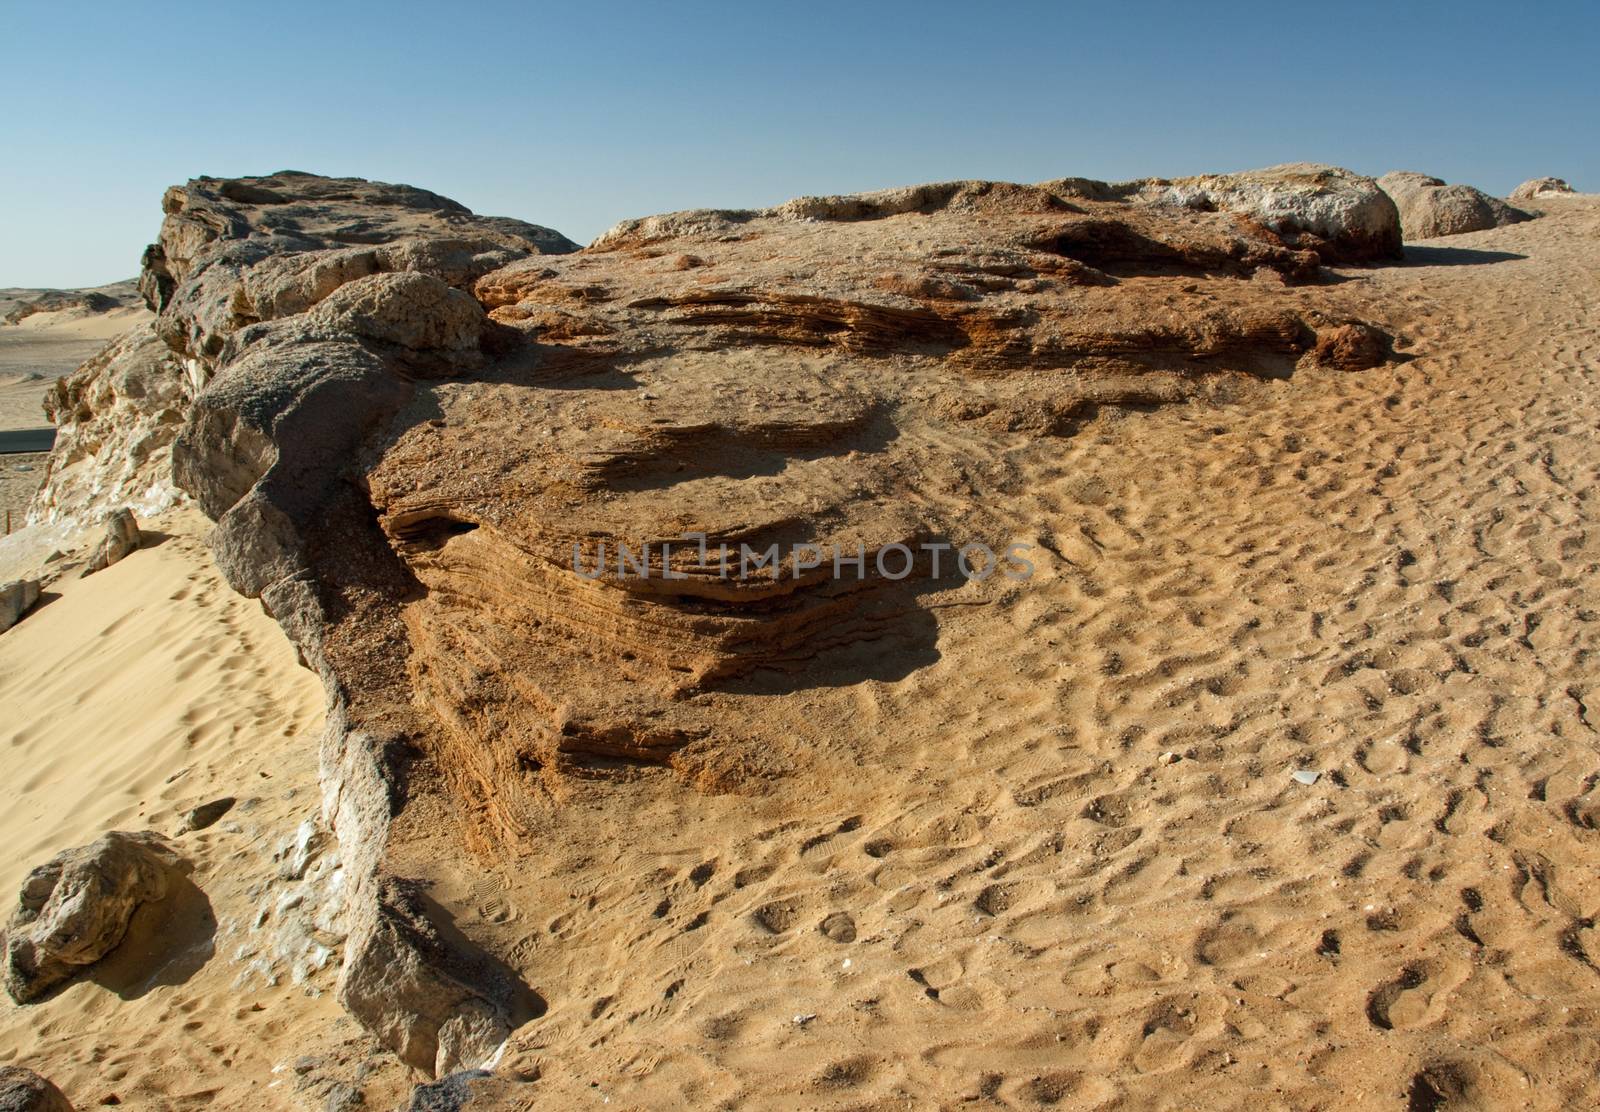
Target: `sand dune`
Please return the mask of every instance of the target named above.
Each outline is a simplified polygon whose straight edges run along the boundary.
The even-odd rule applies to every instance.
[[[233,594],[219,581],[200,538],[206,523],[197,514],[180,512],[145,525],[157,542],[91,578],[58,580],[39,609],[0,639],[0,777],[11,787],[0,817],[0,891],[15,892],[28,869],[63,849],[87,843],[107,829],[175,831],[188,808],[224,795],[240,801],[216,826],[173,839],[195,866],[193,878],[209,904],[179,925],[187,934],[177,953],[117,961],[41,1004],[0,1006],[0,1061],[32,1065],[50,1076],[83,1109],[115,1095],[124,1107],[156,1110],[187,1107],[298,1108],[293,1061],[305,1053],[366,1055],[355,1028],[327,994],[331,973],[302,985],[285,976],[274,986],[239,953],[260,940],[250,929],[283,840],[319,808],[315,754],[321,723],[322,689],[257,604]]]

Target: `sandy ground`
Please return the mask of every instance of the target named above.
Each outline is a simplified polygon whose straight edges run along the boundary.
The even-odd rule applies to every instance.
[[[331,968],[301,984],[265,966],[249,969],[248,952],[262,943],[251,927],[284,843],[319,807],[315,755],[322,714],[322,688],[256,603],[229,592],[212,567],[201,538],[207,523],[191,510],[144,523],[148,546],[95,576],[58,580],[35,611],[0,638],[0,781],[8,786],[0,818],[0,891],[15,892],[28,869],[109,829],[153,829],[172,836],[189,807],[226,795],[239,801],[215,827],[173,838],[203,896],[164,930],[158,952],[106,965],[44,1002],[22,1009],[0,996],[0,1062],[27,1064],[51,1077],[81,1109],[117,1099],[123,1107],[159,1110],[205,1106],[272,1109],[306,1107],[293,1064],[301,1055],[343,1052],[358,1058],[371,1049],[331,998]]]
[[[33,314],[14,325],[0,324],[0,429],[45,427],[50,424],[42,409],[42,398],[55,379],[68,374],[100,350],[106,342],[140,322],[150,319],[151,314],[144,308],[125,308],[99,314],[70,311]]]
[[[505,1064],[539,1077],[539,1107],[804,1109],[1013,1108],[1553,1109],[1600,1106],[1600,739],[1596,592],[1600,587],[1600,204],[1560,203],[1546,220],[1412,247],[1410,266],[1346,272],[1351,297],[1397,327],[1411,361],[1369,373],[1306,372],[1244,391],[1232,405],[1167,408],[1037,444],[1009,514],[1015,534],[1056,548],[1026,586],[979,588],[939,609],[933,646],[877,642],[833,663],[838,682],[748,688],[767,716],[759,751],[775,786],[757,798],[697,795],[667,773],[641,768],[597,777],[553,803],[526,856],[492,864],[441,895],[469,932],[511,956],[550,1011],[515,1036]],[[959,475],[918,494],[961,505]]]
[[[1552,1109],[1600,1106],[1600,686],[1597,682],[1600,570],[1600,201],[1574,198],[1533,223],[1411,247],[1409,265],[1344,273],[1353,298],[1396,327],[1410,361],[1362,374],[1308,371],[1243,391],[1231,404],[1166,408],[1036,444],[1009,516],[1017,535],[1055,550],[1025,586],[984,586],[935,610],[931,645],[876,642],[830,664],[838,683],[751,685],[731,697],[760,703],[770,787],[757,796],[701,795],[664,770],[633,767],[572,784],[519,858],[489,861],[435,893],[467,932],[510,956],[549,1009],[515,1036],[502,1064],[530,1078],[536,1108],[846,1109],[957,1108]],[[78,584],[0,640],[5,776],[23,795],[4,816],[8,886],[35,860],[115,824],[171,827],[182,807],[222,792],[261,800],[211,831],[180,839],[220,923],[238,922],[273,839],[308,807],[317,694],[259,610],[222,589],[187,524],[166,543]],[[29,1060],[87,1106],[111,1093],[142,1107],[271,1108],[287,1096],[271,1066],[351,1035],[328,1001],[291,986],[238,988],[220,951],[182,982],[119,995],[87,982],[36,1008],[0,1010],[0,1057]],[[959,475],[918,496],[962,505]]]

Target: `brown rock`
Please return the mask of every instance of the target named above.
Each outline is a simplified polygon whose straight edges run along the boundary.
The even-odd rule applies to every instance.
[[[35,579],[8,582],[0,586],[0,632],[7,630],[23,617],[37,602],[40,595],[40,582]]]
[[[125,507],[109,512],[104,518],[105,534],[90,555],[82,575],[90,575],[119,561],[140,547],[142,534],[131,511]]]
[[[850,197],[802,198],[768,210],[682,212],[622,223],[581,253],[546,230],[476,217],[424,191],[287,176],[192,183],[168,192],[161,245],[148,256],[145,287],[161,310],[155,331],[184,371],[183,428],[171,445],[172,480],[216,521],[212,551],[232,587],[262,600],[329,688],[323,788],[344,871],[342,1002],[408,1064],[433,1073],[478,1063],[530,1013],[524,985],[453,936],[412,883],[453,866],[434,852],[407,854],[395,812],[423,801],[429,814],[462,816],[461,838],[479,845],[518,841],[564,776],[615,761],[674,766],[686,745],[759,732],[743,702],[715,708],[699,699],[761,668],[779,674],[806,667],[820,651],[895,630],[927,638],[935,626],[914,585],[882,572],[877,558],[906,545],[924,580],[932,568],[924,543],[982,528],[986,504],[1013,479],[1008,453],[1036,438],[1068,436],[1100,415],[1246,392],[1259,377],[1283,378],[1319,340],[1310,322],[1333,319],[1338,287],[1318,285],[1322,261],[1385,258],[1400,244],[1395,206],[1370,180],[1330,167],[1291,167],[1170,182],[942,183]],[[762,572],[724,575],[720,544],[777,551]],[[862,556],[860,576],[806,563],[797,542]],[[1328,357],[1358,361],[1373,341],[1355,322]],[[402,792],[396,765],[402,752],[428,765]],[[741,771],[695,773],[697,785],[731,787]],[[575,544],[589,569],[603,544],[608,564],[597,576],[573,567]],[[939,493],[947,471],[971,485],[957,499]]]
[[[1433,238],[1482,230],[1522,222],[1531,218],[1529,214],[1467,185],[1449,185],[1439,179],[1412,172],[1396,171],[1384,175],[1377,182],[1394,200],[1399,209],[1404,237],[1407,241]]]
[[[193,808],[185,814],[177,833],[181,834],[206,829],[213,825],[233,808],[236,802],[235,797],[220,797]]]
[[[1387,360],[1389,352],[1389,338],[1379,330],[1369,325],[1357,322],[1350,322],[1326,328],[1318,333],[1313,355],[1316,361],[1326,367],[1343,370],[1364,370],[1381,365]]]
[[[47,1079],[26,1068],[8,1065],[0,1068],[0,1112],[72,1112],[72,1105],[54,1084]]]

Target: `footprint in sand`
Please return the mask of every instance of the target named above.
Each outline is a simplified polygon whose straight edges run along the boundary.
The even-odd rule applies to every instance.
[[[1369,1021],[1376,1027],[1385,1030],[1410,1030],[1442,1019],[1448,994],[1466,978],[1467,970],[1458,963],[1419,962],[1408,966],[1394,979],[1380,986],[1370,994],[1366,1010]]]

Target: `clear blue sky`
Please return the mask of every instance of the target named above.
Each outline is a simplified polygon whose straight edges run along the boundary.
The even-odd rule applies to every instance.
[[[1503,194],[1528,176],[1561,175],[1581,189],[1600,192],[1600,5],[1574,3],[1322,4],[1189,2],[982,5],[978,3],[632,4],[568,3],[262,3],[0,1],[0,286],[83,286],[129,277],[158,226],[161,189],[195,175],[234,176],[286,168],[421,184],[486,213],[532,219],[585,243],[618,219],[687,207],[767,205],[800,194],[845,192],[959,177],[1033,181],[1068,175],[1116,178],[1229,170],[1294,160],[1330,161],[1372,174],[1412,168]]]

